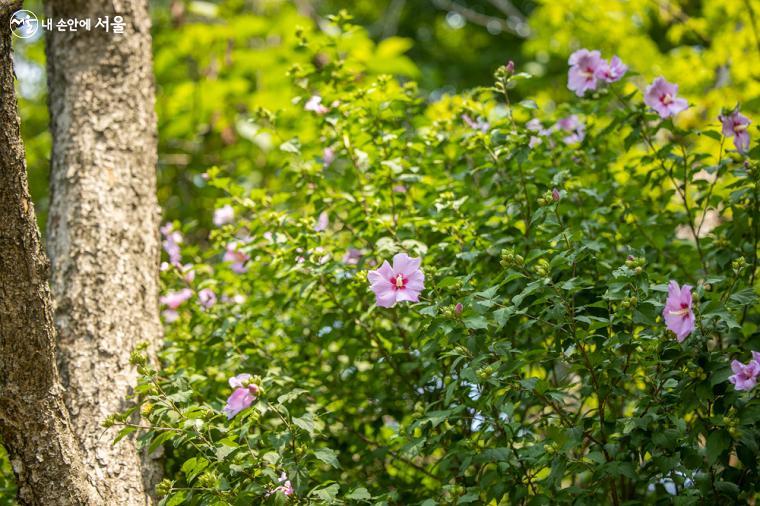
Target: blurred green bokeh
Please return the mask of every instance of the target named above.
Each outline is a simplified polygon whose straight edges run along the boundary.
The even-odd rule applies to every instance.
[[[616,53],[642,76],[640,85],[660,74],[680,85],[681,92],[695,104],[681,119],[685,125],[713,124],[721,106],[741,102],[744,111],[751,114],[760,108],[758,71],[760,60],[760,39],[757,32],[758,0],[673,1],[669,0],[528,1],[486,0],[392,0],[383,2],[334,0],[254,0],[198,1],[163,0],[151,3],[154,22],[154,49],[160,141],[159,150],[159,198],[168,219],[207,221],[214,192],[206,187],[200,175],[214,165],[252,187],[276,181],[277,166],[272,166],[267,154],[277,142],[259,131],[254,112],[260,105],[274,112],[286,104],[293,92],[288,72],[293,65],[319,65],[327,62],[311,62],[282,42],[295,38],[299,26],[306,41],[319,40],[326,16],[346,8],[365,29],[348,49],[374,72],[415,79],[430,101],[468,87],[488,85],[494,68],[512,58],[520,68],[534,75],[529,94],[543,109],[552,110],[557,102],[571,97],[565,85],[567,55],[580,47],[599,48],[606,57]],[[30,41],[15,41],[20,105],[32,192],[43,229],[46,216],[50,143],[46,103],[43,37]],[[26,8],[42,14],[40,0],[26,1]],[[296,125],[299,118],[281,118]]]

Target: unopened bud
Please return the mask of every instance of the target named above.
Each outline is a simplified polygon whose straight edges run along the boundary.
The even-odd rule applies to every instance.
[[[147,402],[141,405],[140,412],[143,417],[147,417],[152,411],[154,406],[153,403]]]
[[[171,491],[173,487],[173,482],[167,479],[165,479],[156,485],[156,492],[158,496],[164,496],[168,495]]]
[[[457,303],[455,306],[454,311],[456,315],[461,315],[463,311],[463,307],[462,303]]]
[[[557,202],[560,201],[561,196],[559,191],[557,188],[553,188],[552,193],[552,197],[553,201]]]
[[[505,69],[508,74],[512,74],[514,73],[515,65],[513,61],[511,60],[509,60],[506,65],[505,68]]]

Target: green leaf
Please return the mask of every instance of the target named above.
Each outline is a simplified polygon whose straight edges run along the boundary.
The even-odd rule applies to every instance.
[[[731,441],[730,435],[725,430],[718,430],[711,433],[708,437],[705,450],[708,465],[713,465],[722,453],[729,448]]]
[[[372,498],[371,494],[369,493],[367,489],[363,487],[360,487],[355,489],[344,497],[347,499],[352,500],[371,500]]]
[[[301,154],[300,143],[297,139],[292,139],[289,141],[283,142],[280,146],[280,150],[288,153],[297,154]]]
[[[341,467],[337,457],[337,453],[333,450],[329,448],[320,448],[314,452],[314,456],[318,459],[328,464],[337,469]]]
[[[297,426],[310,434],[308,435],[314,436],[317,431],[317,426],[315,417],[311,413],[307,413],[301,417],[293,418],[292,422]]]
[[[114,445],[120,441],[125,437],[131,433],[135,432],[137,428],[128,426],[121,429],[120,429],[117,435],[112,444]]]
[[[309,494],[309,496],[314,496],[323,501],[330,503],[335,503],[337,495],[339,491],[339,486],[336,482],[326,487],[319,489],[313,489]]]
[[[473,316],[464,319],[463,321],[466,327],[470,329],[485,329],[488,327],[488,323],[485,317],[481,315]]]
[[[282,395],[277,398],[277,402],[280,404],[285,404],[297,398],[301,395],[309,391],[299,388],[295,388]]]

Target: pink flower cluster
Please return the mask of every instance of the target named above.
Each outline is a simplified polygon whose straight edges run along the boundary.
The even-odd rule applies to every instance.
[[[675,281],[670,281],[668,289],[668,295],[663,313],[667,328],[675,334],[679,343],[694,331],[695,325],[695,317],[692,307],[692,301],[691,286],[687,285],[681,286]],[[750,390],[755,387],[760,376],[760,353],[753,350],[751,359],[746,365],[736,360],[731,361],[731,367],[734,374],[728,380],[735,385],[736,390],[741,391]]]
[[[185,288],[177,291],[170,291],[159,299],[160,303],[168,308],[162,312],[165,321],[170,322],[174,322],[179,318],[179,314],[177,308],[193,296],[193,291],[189,288]]]
[[[193,296],[193,291],[189,288],[184,288],[180,290],[167,292],[167,294],[160,297],[159,302],[168,308],[161,313],[166,322],[170,323],[175,321],[179,318],[179,314],[177,310],[181,305]],[[199,304],[203,310],[208,310],[216,304],[217,300],[216,294],[209,288],[204,288],[199,291],[197,295]]]
[[[593,50],[581,49],[571,54],[568,60],[569,67],[567,88],[575,92],[577,96],[584,96],[587,91],[593,91],[597,89],[599,82],[613,83],[621,79],[629,69],[616,55],[609,61],[602,59],[599,50]]]
[[[747,364],[743,364],[737,360],[732,360],[731,367],[735,375],[729,376],[729,381],[734,385],[736,390],[741,391],[745,391],[750,390],[756,386],[758,378],[760,375],[760,352],[752,351],[752,358]]]
[[[177,266],[181,266],[181,255],[180,244],[184,241],[181,232],[174,230],[173,224],[169,222],[162,227],[160,229],[163,239],[162,245],[169,258],[169,262],[173,265]]]
[[[581,49],[571,54],[568,60],[569,66],[567,87],[579,96],[584,96],[586,92],[596,90],[600,81],[610,83],[620,80],[625,74],[628,68],[616,55],[608,62],[602,58],[598,50]],[[667,81],[660,75],[644,91],[644,103],[653,110],[663,119],[673,117],[689,107],[686,99],[678,97],[678,85]],[[740,113],[738,106],[729,112],[723,112],[719,117],[722,127],[722,132],[725,137],[733,137],[736,149],[745,155],[750,145],[750,137],[747,130],[752,121]],[[544,136],[552,131],[541,129],[540,124],[531,126],[530,122],[526,127],[530,130],[540,132],[539,135]],[[582,132],[565,138],[566,143],[576,142],[578,138],[582,139]],[[531,149],[542,142],[540,137],[532,136],[529,143]]]
[[[259,387],[255,384],[251,382],[252,376],[247,373],[243,373],[228,379],[229,386],[235,390],[229,397],[223,411],[226,415],[228,420],[234,418],[237,414],[250,406],[256,399],[260,391]]]
[[[579,119],[577,115],[573,115],[559,119],[555,124],[548,128],[544,128],[540,120],[537,118],[532,119],[525,124],[526,129],[535,134],[530,137],[529,142],[529,146],[531,149],[542,143],[542,137],[547,137],[556,131],[564,133],[562,139],[565,144],[574,144],[582,142],[585,138],[585,134],[586,128],[584,123]]]

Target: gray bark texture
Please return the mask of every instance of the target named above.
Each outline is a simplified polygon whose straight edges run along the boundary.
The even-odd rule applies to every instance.
[[[9,23],[10,14],[20,7],[20,2],[0,1],[0,433],[17,477],[19,503],[26,505],[94,505],[101,503],[88,479],[82,461],[80,448],[72,430],[56,365],[56,336],[53,321],[53,306],[48,283],[49,265],[42,248],[33,205],[28,189],[25,159],[15,94]]]
[[[51,284],[56,305],[55,324],[59,334],[60,370],[72,424],[83,448],[85,466],[105,503],[127,506],[151,504],[154,486],[161,472],[157,461],[137,450],[134,439],[127,438],[113,446],[116,428],[104,432],[100,425],[106,417],[127,407],[128,399],[137,380],[137,370],[129,364],[130,353],[139,342],[147,342],[154,351],[162,337],[158,309],[160,243],[158,235],[160,212],[156,195],[157,140],[150,21],[147,0],[47,0],[46,17],[54,19],[92,19],[92,29],[73,32],[51,30],[46,33],[50,114],[53,141],[47,247],[52,266]],[[119,15],[125,24],[123,35],[95,27],[96,20],[108,16],[111,22]]]

